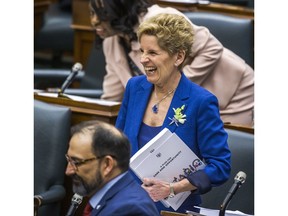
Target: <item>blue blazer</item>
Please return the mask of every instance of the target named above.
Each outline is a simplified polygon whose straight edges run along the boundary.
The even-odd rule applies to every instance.
[[[227,142],[227,134],[224,129],[222,120],[220,118],[217,98],[213,94],[196,84],[192,82],[182,73],[181,78],[162,126],[162,128],[168,128],[171,132],[175,132],[193,151],[197,156],[203,160],[207,165],[204,170],[195,172],[186,178],[199,189],[193,193],[203,194],[207,192],[214,186],[222,184],[229,178],[231,166],[230,165],[230,158],[231,154]],[[138,135],[148,102],[153,89],[153,85],[147,81],[146,76],[136,76],[129,80],[126,87],[124,96],[116,123],[116,127],[122,130],[126,134],[130,141],[132,146],[132,155],[138,151]],[[169,125],[174,115],[173,108],[178,108],[185,104],[185,108],[182,113],[186,115],[186,121],[184,124],[178,123],[178,127],[175,123]],[[195,204],[199,204],[199,198]]]
[[[158,211],[153,201],[148,194],[134,179],[129,172],[123,176],[120,180],[113,185],[100,201],[96,207],[92,210],[91,216],[126,216],[130,215],[145,216],[155,216],[159,215]]]

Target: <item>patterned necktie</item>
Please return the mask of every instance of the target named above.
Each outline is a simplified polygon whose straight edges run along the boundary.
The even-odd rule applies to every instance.
[[[89,202],[88,202],[84,209],[82,216],[90,216],[93,209]]]

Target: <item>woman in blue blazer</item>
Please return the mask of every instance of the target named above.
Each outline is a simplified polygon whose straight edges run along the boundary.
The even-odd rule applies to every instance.
[[[229,178],[230,172],[230,152],[227,143],[227,135],[223,127],[223,123],[220,118],[217,98],[210,92],[188,80],[181,70],[184,61],[191,51],[188,47],[191,47],[193,42],[193,30],[189,22],[184,18],[178,15],[161,14],[143,22],[138,29],[138,36],[140,43],[142,55],[141,62],[144,67],[145,75],[131,78],[128,82],[126,87],[124,96],[115,126],[122,130],[128,137],[132,146],[132,155],[134,154],[158,133],[164,128],[168,128],[172,132],[176,133],[197,156],[206,163],[206,167],[202,170],[197,171],[188,175],[183,179],[175,183],[167,182],[161,180],[146,178],[143,181],[142,187],[146,190],[154,201],[158,201],[172,195],[191,190],[191,194],[176,212],[185,212],[186,210],[199,211],[193,207],[201,204],[200,194],[206,193],[214,186],[222,184]],[[158,210],[166,210],[173,211],[173,209],[167,209],[159,201],[157,204]]]

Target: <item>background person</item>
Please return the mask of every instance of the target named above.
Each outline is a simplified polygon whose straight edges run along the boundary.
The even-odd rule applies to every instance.
[[[136,215],[144,216],[159,215],[154,203],[146,192],[127,171],[129,168],[130,148],[130,144],[126,136],[121,133],[113,125],[98,121],[88,121],[78,124],[72,128],[72,136],[69,144],[69,148],[66,157],[68,162],[66,174],[72,178],[73,186],[73,192],[83,196],[89,196],[89,203],[93,208],[91,215],[100,215],[104,216]]]
[[[131,77],[144,73],[144,70],[140,62],[141,53],[136,33],[138,27],[142,22],[150,17],[161,13],[178,14],[184,16],[182,13],[175,9],[170,7],[164,8],[160,7],[156,4],[152,5],[146,0],[90,0],[90,14],[91,24],[96,33],[96,43],[101,43],[103,40],[103,47],[106,63],[106,73],[103,83],[103,92],[102,99],[120,101],[122,100],[124,91],[127,83]],[[228,49],[224,48],[220,42],[211,34],[207,28],[194,25],[187,17],[187,19],[193,27],[195,40],[191,48],[192,51],[184,63],[183,71],[190,80],[202,86],[213,93],[218,98],[221,118],[225,122],[230,122],[234,124],[252,125],[252,112],[254,105],[254,72],[250,66],[245,63],[242,59]]]
[[[168,128],[172,132],[176,133],[201,160],[204,160],[207,165],[204,170],[197,171],[189,175],[182,180],[173,184],[173,187],[176,194],[186,191],[192,191],[192,193],[177,211],[183,213],[187,210],[198,211],[194,206],[201,203],[200,195],[208,192],[212,186],[216,186],[222,184],[229,178],[231,166],[230,163],[230,151],[227,144],[227,134],[223,127],[223,123],[220,118],[217,98],[207,90],[190,81],[181,70],[184,61],[190,54],[194,37],[191,25],[184,17],[174,14],[160,14],[152,18],[143,22],[140,26],[138,32],[140,44],[140,49],[142,54],[141,61],[145,70],[145,76],[135,76],[128,81],[123,99],[116,123],[116,127],[122,130],[128,137],[132,145],[132,156],[164,128]],[[170,193],[169,182],[162,181],[155,179],[144,178],[143,186],[154,201],[158,201],[167,197]],[[175,114],[174,109],[180,109],[179,115],[182,114],[182,118],[178,121],[172,120]],[[173,211],[173,208],[167,209],[159,202],[157,202],[158,211],[165,210]]]

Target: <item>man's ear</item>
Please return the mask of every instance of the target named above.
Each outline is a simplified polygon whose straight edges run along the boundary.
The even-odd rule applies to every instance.
[[[103,177],[106,177],[110,175],[112,170],[117,166],[117,163],[115,159],[109,155],[108,155],[106,156],[102,159],[102,162],[101,166]]]

